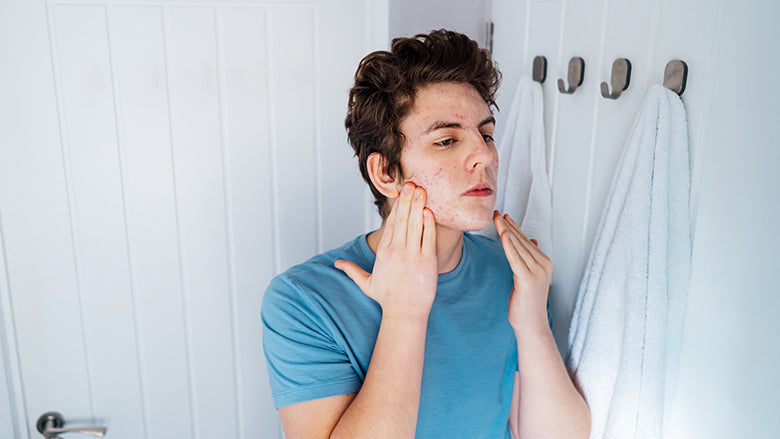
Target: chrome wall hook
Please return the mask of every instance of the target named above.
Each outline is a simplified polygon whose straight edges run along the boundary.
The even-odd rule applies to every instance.
[[[681,96],[685,89],[687,81],[688,67],[684,61],[680,60],[673,60],[666,64],[664,76],[663,86],[673,91]]]
[[[625,58],[618,58],[613,63],[610,81],[611,83],[612,91],[610,94],[608,84],[605,82],[601,82],[601,91],[602,97],[613,100],[619,98],[624,90],[628,88],[630,82],[631,68],[631,64],[629,60]]]
[[[569,86],[567,89],[564,82],[560,77],[558,80],[558,88],[561,93],[567,94],[571,94],[583,83],[585,64],[583,58],[579,57],[572,57],[569,62],[568,69],[568,78]]]
[[[546,78],[547,68],[547,59],[543,56],[536,56],[533,61],[532,78],[534,82],[544,83]]]

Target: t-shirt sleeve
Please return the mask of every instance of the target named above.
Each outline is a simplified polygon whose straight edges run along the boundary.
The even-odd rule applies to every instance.
[[[309,297],[293,280],[282,275],[273,280],[266,291],[261,309],[263,332],[263,345],[275,408],[320,398],[358,392],[363,382],[354,369],[344,349],[335,342],[328,329],[327,316],[316,301]]]

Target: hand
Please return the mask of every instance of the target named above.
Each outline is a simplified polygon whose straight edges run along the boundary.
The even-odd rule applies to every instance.
[[[508,319],[515,331],[525,330],[536,331],[549,329],[546,306],[552,271],[552,261],[538,247],[537,241],[526,236],[512,218],[507,213],[502,217],[498,211],[494,211],[493,218],[494,224],[501,240],[505,254],[513,272],[514,284],[510,295]]]
[[[368,273],[352,262],[342,260],[336,261],[335,266],[346,273],[360,288],[365,294],[378,302],[382,306],[383,319],[395,317],[427,319],[435,296],[438,276],[436,249],[436,229],[433,213],[425,207],[427,194],[423,188],[407,182],[384,223],[382,236],[377,248],[376,259],[372,273]]]

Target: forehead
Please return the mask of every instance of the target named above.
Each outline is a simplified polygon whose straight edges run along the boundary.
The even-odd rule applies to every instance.
[[[400,124],[400,128],[405,135],[421,135],[433,124],[438,122],[453,123],[458,123],[464,126],[477,125],[492,115],[490,109],[475,88],[471,84],[451,82],[429,84],[418,89],[415,94],[413,108]]]

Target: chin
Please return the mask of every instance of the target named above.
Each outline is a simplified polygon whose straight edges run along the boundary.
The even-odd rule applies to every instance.
[[[472,232],[481,230],[491,225],[492,223],[492,209],[489,215],[480,215],[468,218],[455,218],[450,221],[437,222],[437,224],[443,226],[463,232]]]
[[[444,206],[433,203],[428,206],[433,212],[437,225],[463,232],[477,231],[488,227],[492,222],[494,202],[488,203],[484,202],[479,205],[470,204],[455,206],[454,203]]]

